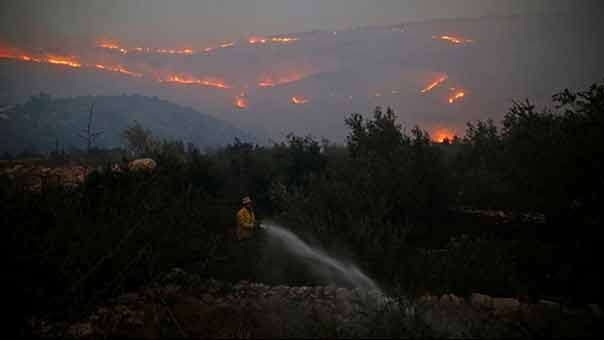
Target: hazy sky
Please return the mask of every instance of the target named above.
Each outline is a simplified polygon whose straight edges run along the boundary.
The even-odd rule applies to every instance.
[[[94,39],[100,37],[111,38],[133,44],[185,44],[200,45],[223,40],[231,40],[254,34],[279,34],[312,30],[332,30],[359,26],[392,24],[436,18],[453,18],[551,11],[567,11],[571,4],[576,5],[577,1],[551,0],[197,0],[1,0],[0,5],[0,39],[15,43],[58,41],[65,39]]]

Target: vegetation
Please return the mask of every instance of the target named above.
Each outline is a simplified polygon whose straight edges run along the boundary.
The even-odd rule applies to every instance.
[[[211,117],[187,107],[183,107],[155,97],[147,97],[139,95],[105,96],[84,96],[69,98],[53,98],[47,94],[41,93],[22,104],[3,112],[6,117],[0,125],[0,153],[7,152],[13,154],[21,153],[25,156],[61,151],[70,153],[74,148],[87,150],[92,147],[112,148],[121,146],[121,134],[124,129],[137,122],[152,130],[160,138],[175,137],[203,147],[212,147],[229,143],[236,137],[248,140],[253,139],[250,135]]]
[[[345,121],[351,130],[345,147],[307,137],[289,136],[286,141],[266,148],[237,140],[226,147],[206,154],[183,142],[163,141],[137,123],[121,133],[127,149],[118,157],[152,157],[160,164],[155,172],[110,172],[110,164],[89,176],[83,186],[75,189],[48,187],[38,193],[21,190],[6,176],[0,178],[0,212],[6,232],[2,255],[13,308],[20,308],[13,316],[21,321],[25,315],[79,311],[97,301],[154,279],[158,273],[177,266],[204,276],[235,281],[241,279],[272,280],[259,270],[254,277],[243,277],[244,270],[233,258],[239,250],[233,236],[234,213],[242,196],[250,193],[257,203],[258,215],[276,217],[298,233],[327,249],[348,255],[387,289],[401,289],[410,293],[447,292],[462,294],[477,291],[489,294],[536,299],[546,297],[581,303],[602,302],[602,275],[598,260],[602,256],[601,238],[603,178],[604,85],[598,83],[582,93],[566,91],[554,96],[556,108],[539,111],[528,102],[515,104],[504,118],[501,129],[492,120],[468,123],[465,136],[444,144],[431,142],[428,133],[416,127],[408,131],[396,124],[394,111],[377,108],[370,119],[354,114]],[[459,207],[505,210],[494,217],[460,212]],[[305,282],[311,280],[292,265],[283,283]],[[525,220],[543,213],[544,221]],[[261,256],[256,261],[272,261]]]

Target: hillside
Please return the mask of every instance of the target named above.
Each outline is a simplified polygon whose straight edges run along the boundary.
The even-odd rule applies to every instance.
[[[150,46],[122,45],[118,36],[112,42],[74,47],[41,47],[42,51],[62,51],[63,59],[51,59],[43,52],[16,50],[0,45],[0,103],[13,104],[41,91],[57,96],[92,95],[118,95],[122,93],[136,93],[164,98],[173,102],[190,106],[264,138],[282,139],[287,133],[309,134],[343,143],[346,132],[344,117],[353,112],[371,112],[376,105],[391,106],[400,114],[400,122],[408,126],[419,124],[433,135],[462,135],[465,122],[485,118],[500,119],[514,100],[532,99],[540,105],[548,102],[552,94],[567,88],[581,88],[599,80],[604,74],[601,61],[604,55],[600,42],[604,38],[597,15],[578,17],[562,13],[558,14],[438,20],[377,27],[362,27],[336,31],[315,31],[263,37],[247,37],[217,46],[196,46],[191,41],[191,49],[171,50]],[[428,86],[442,78],[433,88]]]
[[[53,151],[57,148],[68,151],[73,148],[86,149],[86,141],[78,135],[87,127],[90,107],[93,106],[92,130],[102,132],[93,146],[111,148],[122,145],[121,134],[124,129],[133,125],[135,121],[151,131],[154,135],[162,139],[182,140],[186,143],[192,143],[202,148],[223,145],[233,142],[235,138],[250,140],[250,135],[210,116],[196,111],[191,108],[180,106],[159,98],[136,95],[106,96],[87,96],[68,98],[53,98],[48,95],[42,94],[31,98],[23,104],[4,108],[0,117],[0,152],[18,153],[24,150],[43,152]]]

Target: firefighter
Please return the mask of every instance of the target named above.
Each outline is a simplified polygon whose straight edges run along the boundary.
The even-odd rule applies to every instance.
[[[257,226],[255,215],[253,209],[253,203],[249,196],[247,196],[242,199],[242,208],[238,211],[236,215],[237,229],[237,239],[242,240],[249,239],[252,235]]]

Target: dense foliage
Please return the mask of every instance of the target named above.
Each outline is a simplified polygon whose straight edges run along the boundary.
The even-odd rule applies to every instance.
[[[370,119],[354,113],[345,121],[351,130],[345,147],[307,137],[289,136],[286,141],[266,148],[237,140],[223,149],[203,154],[190,143],[162,141],[140,125],[131,126],[120,135],[127,149],[102,161],[151,156],[160,164],[155,171],[115,173],[106,168],[89,175],[85,185],[73,190],[50,186],[39,192],[24,191],[7,177],[0,177],[0,214],[5,231],[2,259],[14,304],[22,309],[15,317],[36,313],[79,310],[101,298],[153,280],[159,272],[178,266],[205,276],[231,280],[246,279],[304,282],[310,279],[290,265],[286,276],[268,277],[261,271],[250,274],[235,260],[239,247],[233,236],[234,214],[242,196],[250,194],[256,199],[258,215],[275,217],[316,245],[352,259],[388,289],[400,288],[408,292],[452,292],[461,294],[473,291],[530,298],[557,297],[566,301],[602,302],[602,277],[599,261],[602,240],[596,228],[602,223],[603,153],[604,85],[596,84],[584,92],[564,92],[555,96],[556,108],[538,111],[529,102],[513,105],[500,128],[492,121],[469,122],[465,136],[446,143],[433,143],[426,132],[417,127],[408,131],[397,124],[394,111],[377,108]],[[492,217],[459,212],[464,207],[506,210]],[[543,215],[545,221],[521,219]],[[275,255],[265,263],[275,265]]]

